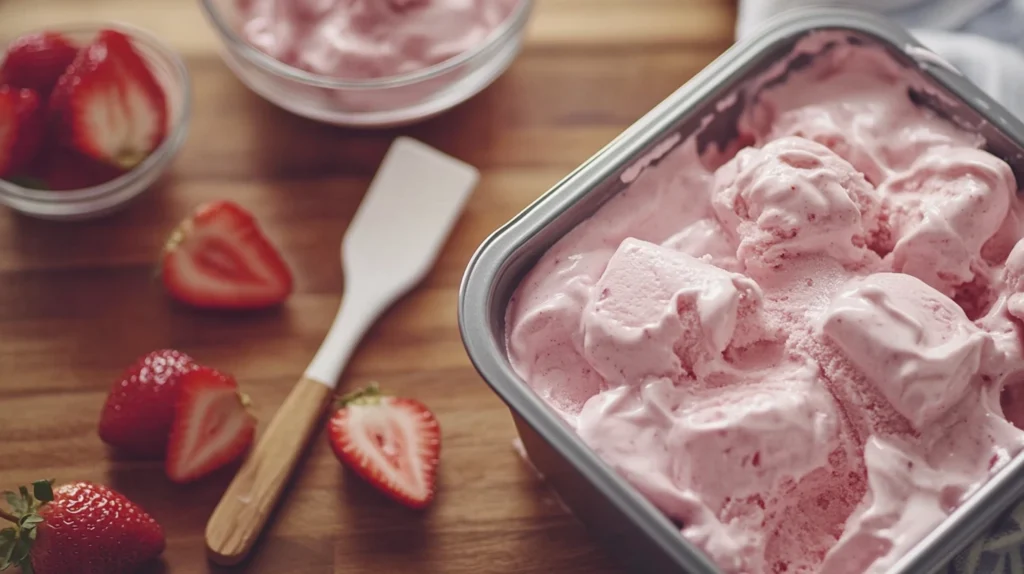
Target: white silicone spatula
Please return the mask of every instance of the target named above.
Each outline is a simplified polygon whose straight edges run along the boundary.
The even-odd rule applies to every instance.
[[[292,392],[287,397],[226,491],[207,524],[206,540],[211,560],[226,565],[235,564],[244,559],[264,525],[326,407],[343,370],[363,334],[386,308],[422,280],[431,268],[479,177],[476,169],[415,140],[399,137],[390,149],[342,240],[341,259],[346,282],[341,307],[322,345]]]

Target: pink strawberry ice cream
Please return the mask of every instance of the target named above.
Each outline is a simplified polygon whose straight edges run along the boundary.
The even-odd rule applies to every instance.
[[[718,159],[689,138],[644,171],[625,189],[551,248],[523,280],[507,310],[507,351],[514,369],[603,458],[681,527],[726,573],[883,573],[1024,446],[1024,367],[1024,236],[1014,174],[1005,162],[983,150],[979,138],[914,105],[907,93],[911,79],[883,54],[870,47],[840,46],[752,98],[739,121],[740,140],[752,144]]]
[[[411,72],[437,64],[481,45],[509,17],[520,0],[238,0],[242,37],[256,48],[285,63],[313,73],[341,79],[366,79],[387,77]]]

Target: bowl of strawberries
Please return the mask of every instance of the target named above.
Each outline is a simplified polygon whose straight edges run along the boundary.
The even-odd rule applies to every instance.
[[[185,141],[190,117],[191,89],[188,72],[179,55],[149,33],[121,23],[59,27],[27,32],[14,38],[0,39],[0,202],[15,210],[39,218],[63,220],[95,217],[111,212],[145,191],[165,172]]]

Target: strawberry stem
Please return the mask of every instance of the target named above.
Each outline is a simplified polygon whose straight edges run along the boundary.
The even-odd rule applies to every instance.
[[[366,387],[352,392],[341,397],[338,401],[338,407],[343,408],[352,404],[367,404],[377,402],[380,397],[380,390],[377,382],[373,382]]]
[[[19,518],[1,508],[0,509],[0,519],[2,519],[15,524],[19,524]]]

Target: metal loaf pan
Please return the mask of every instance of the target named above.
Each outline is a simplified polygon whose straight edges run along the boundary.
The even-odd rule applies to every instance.
[[[914,95],[918,103],[984,136],[988,150],[1011,164],[1019,182],[1024,182],[1024,126],[984,93],[894,23],[862,12],[832,9],[809,9],[784,15],[765,26],[757,37],[732,47],[702,71],[491,236],[479,248],[469,264],[460,289],[459,322],[465,347],[478,372],[509,408],[531,462],[599,542],[633,572],[710,574],[720,572],[704,554],[680,535],[679,528],[602,461],[512,370],[505,351],[505,308],[522,277],[548,248],[627,185],[622,178],[628,168],[700,130],[706,117],[717,117],[700,132],[727,141],[734,126],[744,83],[790,55],[798,41],[819,31],[840,32],[845,39],[879,45],[911,73],[918,74],[927,88]],[[1024,458],[1021,454],[1000,471],[899,562],[890,573],[924,574],[938,570],[1024,494]]]

